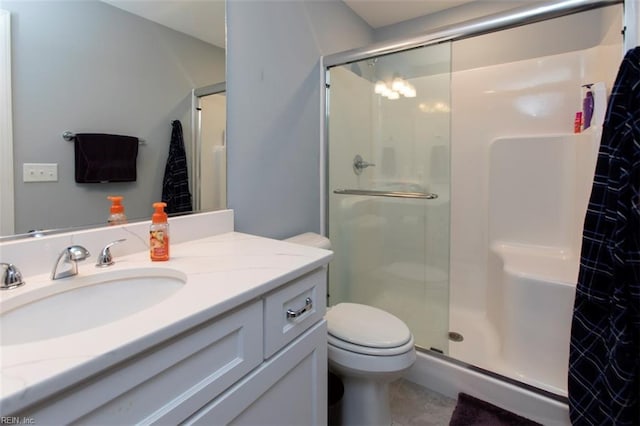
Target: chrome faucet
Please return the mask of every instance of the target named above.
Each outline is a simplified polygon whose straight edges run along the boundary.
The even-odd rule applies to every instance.
[[[20,286],[24,284],[21,273],[18,268],[14,265],[10,263],[0,263],[0,267],[1,275],[2,279],[0,283],[0,289],[4,290],[7,289],[12,289]]]
[[[106,267],[114,264],[112,255],[110,251],[110,247],[118,243],[126,241],[126,237],[122,239],[116,240],[109,243],[102,249],[99,255],[97,260],[96,267]]]
[[[51,279],[54,280],[75,275],[78,273],[77,265],[77,261],[82,261],[89,257],[90,255],[89,251],[80,245],[73,245],[64,249],[59,256],[55,264],[51,275]],[[60,271],[57,269],[62,268]]]

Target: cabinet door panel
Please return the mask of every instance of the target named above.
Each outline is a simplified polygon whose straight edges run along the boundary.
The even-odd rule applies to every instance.
[[[231,313],[214,319],[176,337],[115,367],[111,370],[38,406],[26,410],[25,416],[45,419],[52,424],[149,424],[155,422],[174,424],[186,418],[260,364],[262,360],[262,303],[258,301]]]
[[[295,340],[290,345],[266,362],[262,366],[223,395],[213,401],[185,422],[188,425],[235,425],[288,426],[327,425],[327,372],[326,321],[322,321]]]

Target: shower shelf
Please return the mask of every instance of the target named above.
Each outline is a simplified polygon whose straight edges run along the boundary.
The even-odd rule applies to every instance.
[[[333,191],[335,194],[346,195],[380,196],[381,197],[409,198],[414,199],[434,199],[438,198],[438,195],[433,193],[415,192],[407,192],[385,191],[371,190],[349,189],[337,189]]]

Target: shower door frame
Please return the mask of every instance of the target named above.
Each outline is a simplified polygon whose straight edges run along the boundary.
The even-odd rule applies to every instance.
[[[320,63],[321,71],[321,85],[324,89],[321,98],[321,131],[320,174],[321,234],[328,236],[329,204],[329,127],[330,119],[329,112],[330,72],[331,68],[377,57],[445,42],[451,42],[490,33],[609,6],[623,3],[623,50],[626,51],[640,43],[640,8],[634,4],[634,0],[562,0],[541,5],[524,7],[442,28],[436,31],[415,37],[374,44],[364,48],[356,49],[321,57]],[[443,361],[463,368],[475,370],[480,373],[560,402],[566,402],[566,398],[483,368],[471,365],[457,359],[431,351],[425,351]]]

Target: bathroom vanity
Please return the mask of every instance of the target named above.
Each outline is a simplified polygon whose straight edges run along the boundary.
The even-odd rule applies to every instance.
[[[49,318],[49,323],[60,323],[59,329],[42,324],[44,334],[0,336],[1,388],[0,415],[15,422],[39,424],[202,424],[321,425],[327,422],[327,362],[325,308],[326,292],[326,266],[332,256],[329,251],[233,232],[226,232],[173,245],[169,262],[149,262],[147,251],[115,256],[116,264],[106,269],[96,268],[89,262],[79,264],[79,275],[51,282],[48,274],[25,276],[27,285],[1,293],[0,306],[3,328],[12,321],[6,311],[31,304],[37,309],[27,316]],[[82,292],[81,300],[101,300],[89,309],[99,318],[85,320],[65,298]],[[41,299],[54,300],[45,312],[36,312]],[[146,303],[145,292],[155,290],[164,295]],[[140,284],[141,293],[130,292],[129,287]],[[125,233],[138,233],[133,225]],[[2,256],[12,251],[3,246]],[[76,235],[74,244],[84,238]],[[104,293],[92,293],[98,287]],[[53,313],[51,306],[61,309]]]

